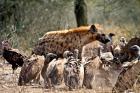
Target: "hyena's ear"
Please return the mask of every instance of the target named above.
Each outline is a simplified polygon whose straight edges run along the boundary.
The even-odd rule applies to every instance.
[[[111,37],[116,35],[113,33],[109,33],[109,37],[110,35]]]
[[[97,32],[97,27],[96,29],[95,25],[91,25],[90,29],[88,30],[93,33]]]

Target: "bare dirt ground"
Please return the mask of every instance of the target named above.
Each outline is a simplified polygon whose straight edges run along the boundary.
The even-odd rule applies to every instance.
[[[7,64],[5,64],[5,61],[0,59],[0,93],[49,93],[47,92],[52,93],[74,93],[72,92],[77,93],[111,93],[111,88],[101,88],[101,87],[94,89],[84,89],[84,88],[71,91],[67,91],[69,90],[65,87],[64,86],[64,85],[57,87],[54,89],[46,89],[42,86],[44,85],[39,85],[35,84],[37,85],[20,86],[17,85],[19,73],[21,69],[22,68],[18,68],[15,73],[16,74],[12,74],[12,70],[11,65]],[[140,88],[136,86],[136,88],[135,86],[136,91],[132,93],[140,93]],[[129,93],[128,91],[127,93]]]

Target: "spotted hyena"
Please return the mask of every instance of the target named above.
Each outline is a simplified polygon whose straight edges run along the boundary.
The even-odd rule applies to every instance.
[[[101,42],[106,43],[110,40],[108,39],[107,39],[105,35],[98,32],[98,30],[95,25],[90,25],[92,26],[84,26],[73,29],[64,30],[60,31],[54,31],[48,32],[41,38],[40,38],[35,47],[33,50],[33,53],[41,55],[43,55],[49,52],[57,54],[59,57],[63,57],[63,52],[67,50],[72,51],[73,53],[74,49],[78,49],[81,55],[82,47],[85,45],[93,41],[96,41],[97,40]],[[81,56],[80,54],[79,58]]]

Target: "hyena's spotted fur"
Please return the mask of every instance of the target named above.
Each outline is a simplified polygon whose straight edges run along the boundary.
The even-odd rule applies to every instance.
[[[74,49],[78,49],[81,54],[82,48],[83,46],[93,41],[98,40],[102,42],[107,42],[104,37],[102,39],[102,34],[99,34],[95,25],[90,25],[92,26],[85,26],[73,29],[66,30],[60,31],[56,31],[48,32],[41,38],[39,40],[33,51],[33,53],[41,55],[43,55],[49,52],[57,54],[60,57],[62,57],[63,52],[67,50],[72,51],[73,53]]]

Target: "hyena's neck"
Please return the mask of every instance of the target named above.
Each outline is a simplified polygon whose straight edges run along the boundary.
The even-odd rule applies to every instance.
[[[91,34],[93,33],[87,32],[81,32],[79,33],[75,33],[71,36],[74,36],[72,38],[72,42],[76,43],[74,45],[76,46],[83,47],[83,46],[96,40],[96,35]]]

